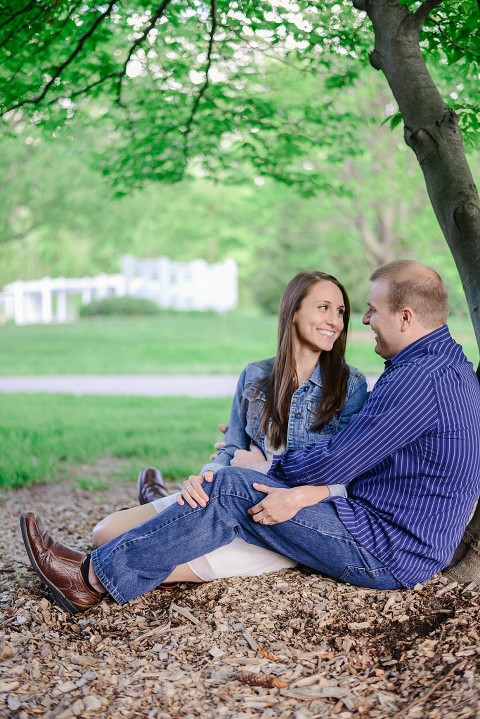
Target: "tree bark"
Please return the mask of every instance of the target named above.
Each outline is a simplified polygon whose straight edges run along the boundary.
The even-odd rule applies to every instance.
[[[356,4],[366,11],[374,30],[375,46],[370,58],[372,66],[383,72],[398,104],[404,123],[405,140],[415,153],[425,178],[427,190],[435,213],[458,269],[465,293],[477,341],[480,348],[480,199],[465,154],[456,115],[447,108],[428,70],[421,52],[419,41],[420,31],[425,18],[441,1],[428,0],[414,13],[394,0],[360,0]],[[447,571],[458,581],[480,581],[480,510],[476,509],[451,566]],[[477,374],[480,379],[480,365]]]

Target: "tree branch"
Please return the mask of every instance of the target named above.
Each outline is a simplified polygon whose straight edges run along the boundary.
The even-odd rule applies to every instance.
[[[78,54],[81,52],[86,42],[95,32],[97,28],[110,14],[113,8],[116,4],[116,0],[110,0],[109,4],[104,12],[100,14],[90,28],[82,35],[73,51],[65,61],[55,69],[54,74],[44,87],[40,94],[33,98],[28,98],[17,103],[11,106],[8,110],[14,110],[26,104],[38,104],[45,96],[53,84],[61,75],[64,69],[70,65]]]
[[[84,0],[77,0],[77,2],[70,4],[69,11],[61,23],[57,25],[57,30],[49,36],[48,40],[43,46],[38,48],[35,52],[32,52],[32,57],[44,52],[53,44],[62,33],[65,28],[68,24],[72,16],[84,2]],[[41,18],[41,14],[33,21],[36,22]],[[31,29],[28,34],[31,35]]]
[[[106,80],[111,79],[118,77],[119,73],[117,72],[112,72],[105,75],[83,87],[75,91],[71,92],[67,95],[64,94],[57,96],[45,103],[44,107],[49,107],[57,102],[61,98],[65,97],[70,100],[78,96],[86,94],[92,89],[105,82]]]
[[[419,7],[414,14],[415,18],[418,20],[420,24],[423,24],[430,13],[440,5],[443,0],[425,0]]]
[[[27,16],[23,23],[23,28],[22,25],[22,20],[20,20],[15,24],[10,29],[1,40],[0,48],[6,47],[12,39],[18,32],[35,25],[39,21],[41,21],[42,16],[46,14],[46,8],[40,8],[37,15],[33,20]],[[13,17],[5,23],[0,27],[0,31],[1,30],[8,25],[13,18]],[[24,10],[32,10],[29,7]]]
[[[211,0],[211,26],[209,34],[209,38],[207,54],[207,61],[205,71],[205,80],[200,88],[192,106],[189,116],[186,123],[186,127],[184,135],[184,166],[185,168],[188,161],[188,141],[197,110],[204,95],[209,86],[210,81],[209,77],[212,61],[212,56],[214,41],[214,37],[217,27],[216,4],[216,0]]]
[[[143,31],[140,37],[136,39],[130,48],[122,69],[118,74],[119,79],[117,95],[117,101],[120,106],[122,103],[121,97],[122,91],[122,81],[126,74],[128,63],[129,63],[134,52],[144,41],[148,35],[149,32],[155,27],[156,23],[163,15],[171,0],[163,0],[163,2],[157,7],[152,16],[150,21]]]
[[[445,43],[451,46],[456,48],[465,54],[477,60],[480,59],[480,53],[471,46],[466,45],[462,45],[455,41],[450,37],[447,34],[443,29],[440,23],[436,21],[433,21],[439,33],[445,41]],[[478,1],[480,5],[480,0],[478,0]]]
[[[0,30],[7,26],[11,22],[16,18],[26,12],[27,12],[35,6],[35,0],[30,0],[24,7],[13,13],[9,16],[7,20],[0,25]]]

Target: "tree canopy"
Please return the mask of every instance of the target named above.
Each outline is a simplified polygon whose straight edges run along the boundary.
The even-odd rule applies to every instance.
[[[329,185],[321,163],[306,163],[310,153],[321,144],[324,158],[362,150],[355,136],[364,121],[335,99],[365,71],[372,46],[371,24],[365,12],[349,2],[328,1],[323,3],[251,0],[246,6],[233,0],[213,0],[209,3],[182,0],[105,2],[58,0],[54,3],[26,1],[0,6],[1,110],[10,127],[27,122],[40,123],[47,133],[56,134],[75,122],[100,123],[104,129],[100,163],[122,189],[150,180],[178,181],[190,171],[237,183],[250,170],[295,185],[307,193]],[[458,114],[466,139],[474,138],[478,125],[477,89],[480,52],[478,8],[474,0],[444,3],[405,3],[419,19],[422,51],[435,66],[449,108]],[[299,86],[310,81],[311,96],[301,98],[284,80],[295,72]],[[392,124],[402,118],[392,106]]]

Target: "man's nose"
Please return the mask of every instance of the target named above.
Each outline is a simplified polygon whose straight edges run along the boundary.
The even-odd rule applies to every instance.
[[[370,316],[370,312],[368,309],[363,316],[362,319],[362,323],[366,325],[369,325]]]

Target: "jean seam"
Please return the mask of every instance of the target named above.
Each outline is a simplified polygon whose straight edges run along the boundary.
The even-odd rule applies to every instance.
[[[325,536],[327,536],[338,541],[342,541],[346,544],[352,545],[361,550],[365,549],[352,537],[351,539],[347,537],[320,529],[321,528],[315,528],[303,522],[291,518],[291,519],[286,521],[291,521],[292,523],[316,533]]]

